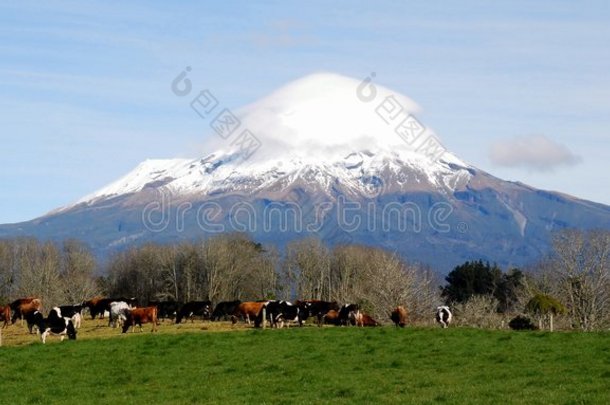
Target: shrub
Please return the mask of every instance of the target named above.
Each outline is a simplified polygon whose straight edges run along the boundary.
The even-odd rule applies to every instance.
[[[538,329],[532,322],[528,317],[522,315],[518,315],[509,322],[509,327],[514,330],[536,330]]]

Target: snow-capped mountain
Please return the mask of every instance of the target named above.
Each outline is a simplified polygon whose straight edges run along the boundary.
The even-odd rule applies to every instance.
[[[209,118],[212,129],[207,147],[212,153],[193,159],[146,160],[122,178],[72,204],[33,221],[0,227],[0,236],[30,234],[45,238],[79,237],[87,241],[100,253],[151,240],[164,242],[206,237],[219,232],[241,231],[251,233],[257,240],[282,246],[291,240],[308,236],[320,237],[330,243],[360,243],[380,246],[396,251],[407,259],[429,263],[444,271],[464,260],[483,258],[508,266],[519,266],[539,257],[548,250],[550,231],[567,227],[610,229],[610,207],[559,194],[537,190],[522,184],[502,181],[468,164],[444,149],[437,136],[416,118],[419,108],[412,100],[383,87],[331,74],[315,74],[288,84],[267,97],[236,112],[232,120],[222,121],[216,110]],[[256,149],[244,148],[244,136],[254,137]]]

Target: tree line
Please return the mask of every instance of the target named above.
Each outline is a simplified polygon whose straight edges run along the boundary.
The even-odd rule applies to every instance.
[[[389,310],[398,305],[408,307],[411,322],[429,322],[434,308],[441,303],[449,303],[458,324],[482,327],[504,327],[515,314],[526,313],[538,320],[541,327],[553,315],[559,315],[558,326],[568,329],[594,330],[610,327],[610,284],[608,256],[610,249],[610,233],[605,231],[582,231],[567,230],[554,234],[552,252],[538,263],[524,269],[514,269],[504,272],[496,265],[481,261],[470,261],[455,267],[446,277],[444,285],[433,270],[425,266],[408,263],[395,254],[378,248],[356,245],[329,247],[317,239],[304,239],[289,243],[282,255],[272,246],[262,245],[241,234],[219,235],[209,239],[169,245],[149,243],[111,255],[103,265],[99,265],[87,247],[78,241],[70,240],[59,244],[24,238],[0,240],[0,303],[21,296],[39,296],[48,308],[54,305],[81,302],[97,295],[136,297],[142,305],[153,300],[172,300],[179,301],[206,300],[210,301],[307,298],[359,304],[363,310],[382,321],[386,321]]]

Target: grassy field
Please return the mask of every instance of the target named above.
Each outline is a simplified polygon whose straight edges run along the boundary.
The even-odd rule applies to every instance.
[[[100,323],[89,321],[77,340],[60,343],[54,338],[44,346],[32,335],[11,341],[9,337],[15,330],[4,331],[5,342],[13,345],[0,348],[0,374],[4,380],[0,403],[100,403],[117,404],[142,403],[155,404],[178,403],[426,403],[542,403],[547,404],[578,403],[610,404],[610,334],[603,334],[492,331],[469,329],[396,329],[389,327],[373,329],[325,327],[292,328],[288,330],[254,330],[241,327],[233,329],[227,324],[162,325],[160,334],[138,333],[122,335]]]

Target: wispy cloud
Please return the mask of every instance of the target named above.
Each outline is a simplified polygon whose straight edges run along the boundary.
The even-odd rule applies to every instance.
[[[539,171],[549,171],[561,166],[569,166],[577,164],[581,162],[582,158],[571,151],[568,147],[549,138],[543,135],[531,135],[499,140],[492,144],[489,151],[489,157],[492,163],[499,166],[510,167],[519,167]]]

